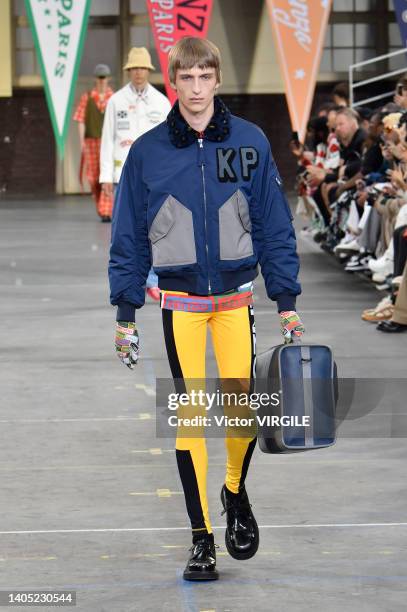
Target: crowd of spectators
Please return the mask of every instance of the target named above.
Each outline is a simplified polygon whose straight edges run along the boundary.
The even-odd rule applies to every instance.
[[[376,328],[382,332],[393,333],[407,331],[407,76],[397,83],[394,100],[381,108],[349,107],[347,83],[339,83],[331,94],[332,101],[322,106],[309,123],[305,145],[294,138],[289,146],[297,161],[298,167],[296,188],[298,193],[297,213],[307,219],[308,225],[301,231],[319,244],[321,248],[339,259],[348,274],[365,274],[385,295],[376,306],[362,312],[362,320],[377,323]]]

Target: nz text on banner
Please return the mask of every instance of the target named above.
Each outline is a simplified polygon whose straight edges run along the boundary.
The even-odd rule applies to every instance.
[[[167,96],[173,104],[176,98],[176,94],[170,86],[168,75],[168,54],[173,45],[180,39],[186,36],[192,36],[205,38],[207,34],[212,8],[213,0],[147,0],[148,9],[156,47],[159,57],[162,72],[164,77]]]
[[[280,64],[285,83],[286,94],[293,130],[298,132],[300,140],[304,139],[312,102],[332,0],[267,0],[269,13]]]
[[[90,0],[25,0],[26,9],[33,35],[37,54],[39,61],[49,110],[60,157],[63,157],[65,142],[68,128],[76,81],[85,37],[90,6]]]
[[[393,0],[396,15],[399,26],[402,44],[405,48],[407,45],[407,0]]]

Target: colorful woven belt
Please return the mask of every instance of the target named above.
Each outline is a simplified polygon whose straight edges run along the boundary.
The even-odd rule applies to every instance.
[[[202,313],[225,311],[236,309],[253,304],[253,295],[252,291],[236,291],[223,294],[204,296],[193,295],[180,292],[172,292],[161,290],[160,304],[162,309],[166,309],[189,312]]]

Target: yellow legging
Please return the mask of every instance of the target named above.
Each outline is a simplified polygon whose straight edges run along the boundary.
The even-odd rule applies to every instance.
[[[252,306],[245,306],[234,310],[206,313],[200,313],[166,310],[162,310],[164,333],[167,352],[172,374],[175,379],[183,379],[188,387],[188,379],[205,379],[205,369],[207,324],[210,330],[220,378],[225,379],[230,378],[252,380],[255,360],[255,326]],[[205,439],[203,436],[187,437],[178,430],[176,445],[177,463],[184,491],[187,509],[191,524],[193,535],[212,532],[209,516],[207,496],[207,475],[208,459]],[[226,434],[225,441],[227,456],[225,484],[231,492],[237,493],[244,483],[252,454],[256,444],[255,433],[246,437],[234,437]]]

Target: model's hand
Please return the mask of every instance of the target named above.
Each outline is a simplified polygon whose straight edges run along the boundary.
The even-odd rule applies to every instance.
[[[102,191],[106,196],[111,197],[112,197],[113,193],[113,183],[102,183]]]
[[[292,337],[293,333],[296,337],[301,337],[305,330],[304,326],[299,316],[296,311],[280,311],[280,325],[285,344],[288,344],[292,342]]]
[[[139,338],[137,329],[134,322],[123,322],[121,321],[116,323],[115,345],[116,353],[120,360],[132,370],[137,363],[139,355]]]

